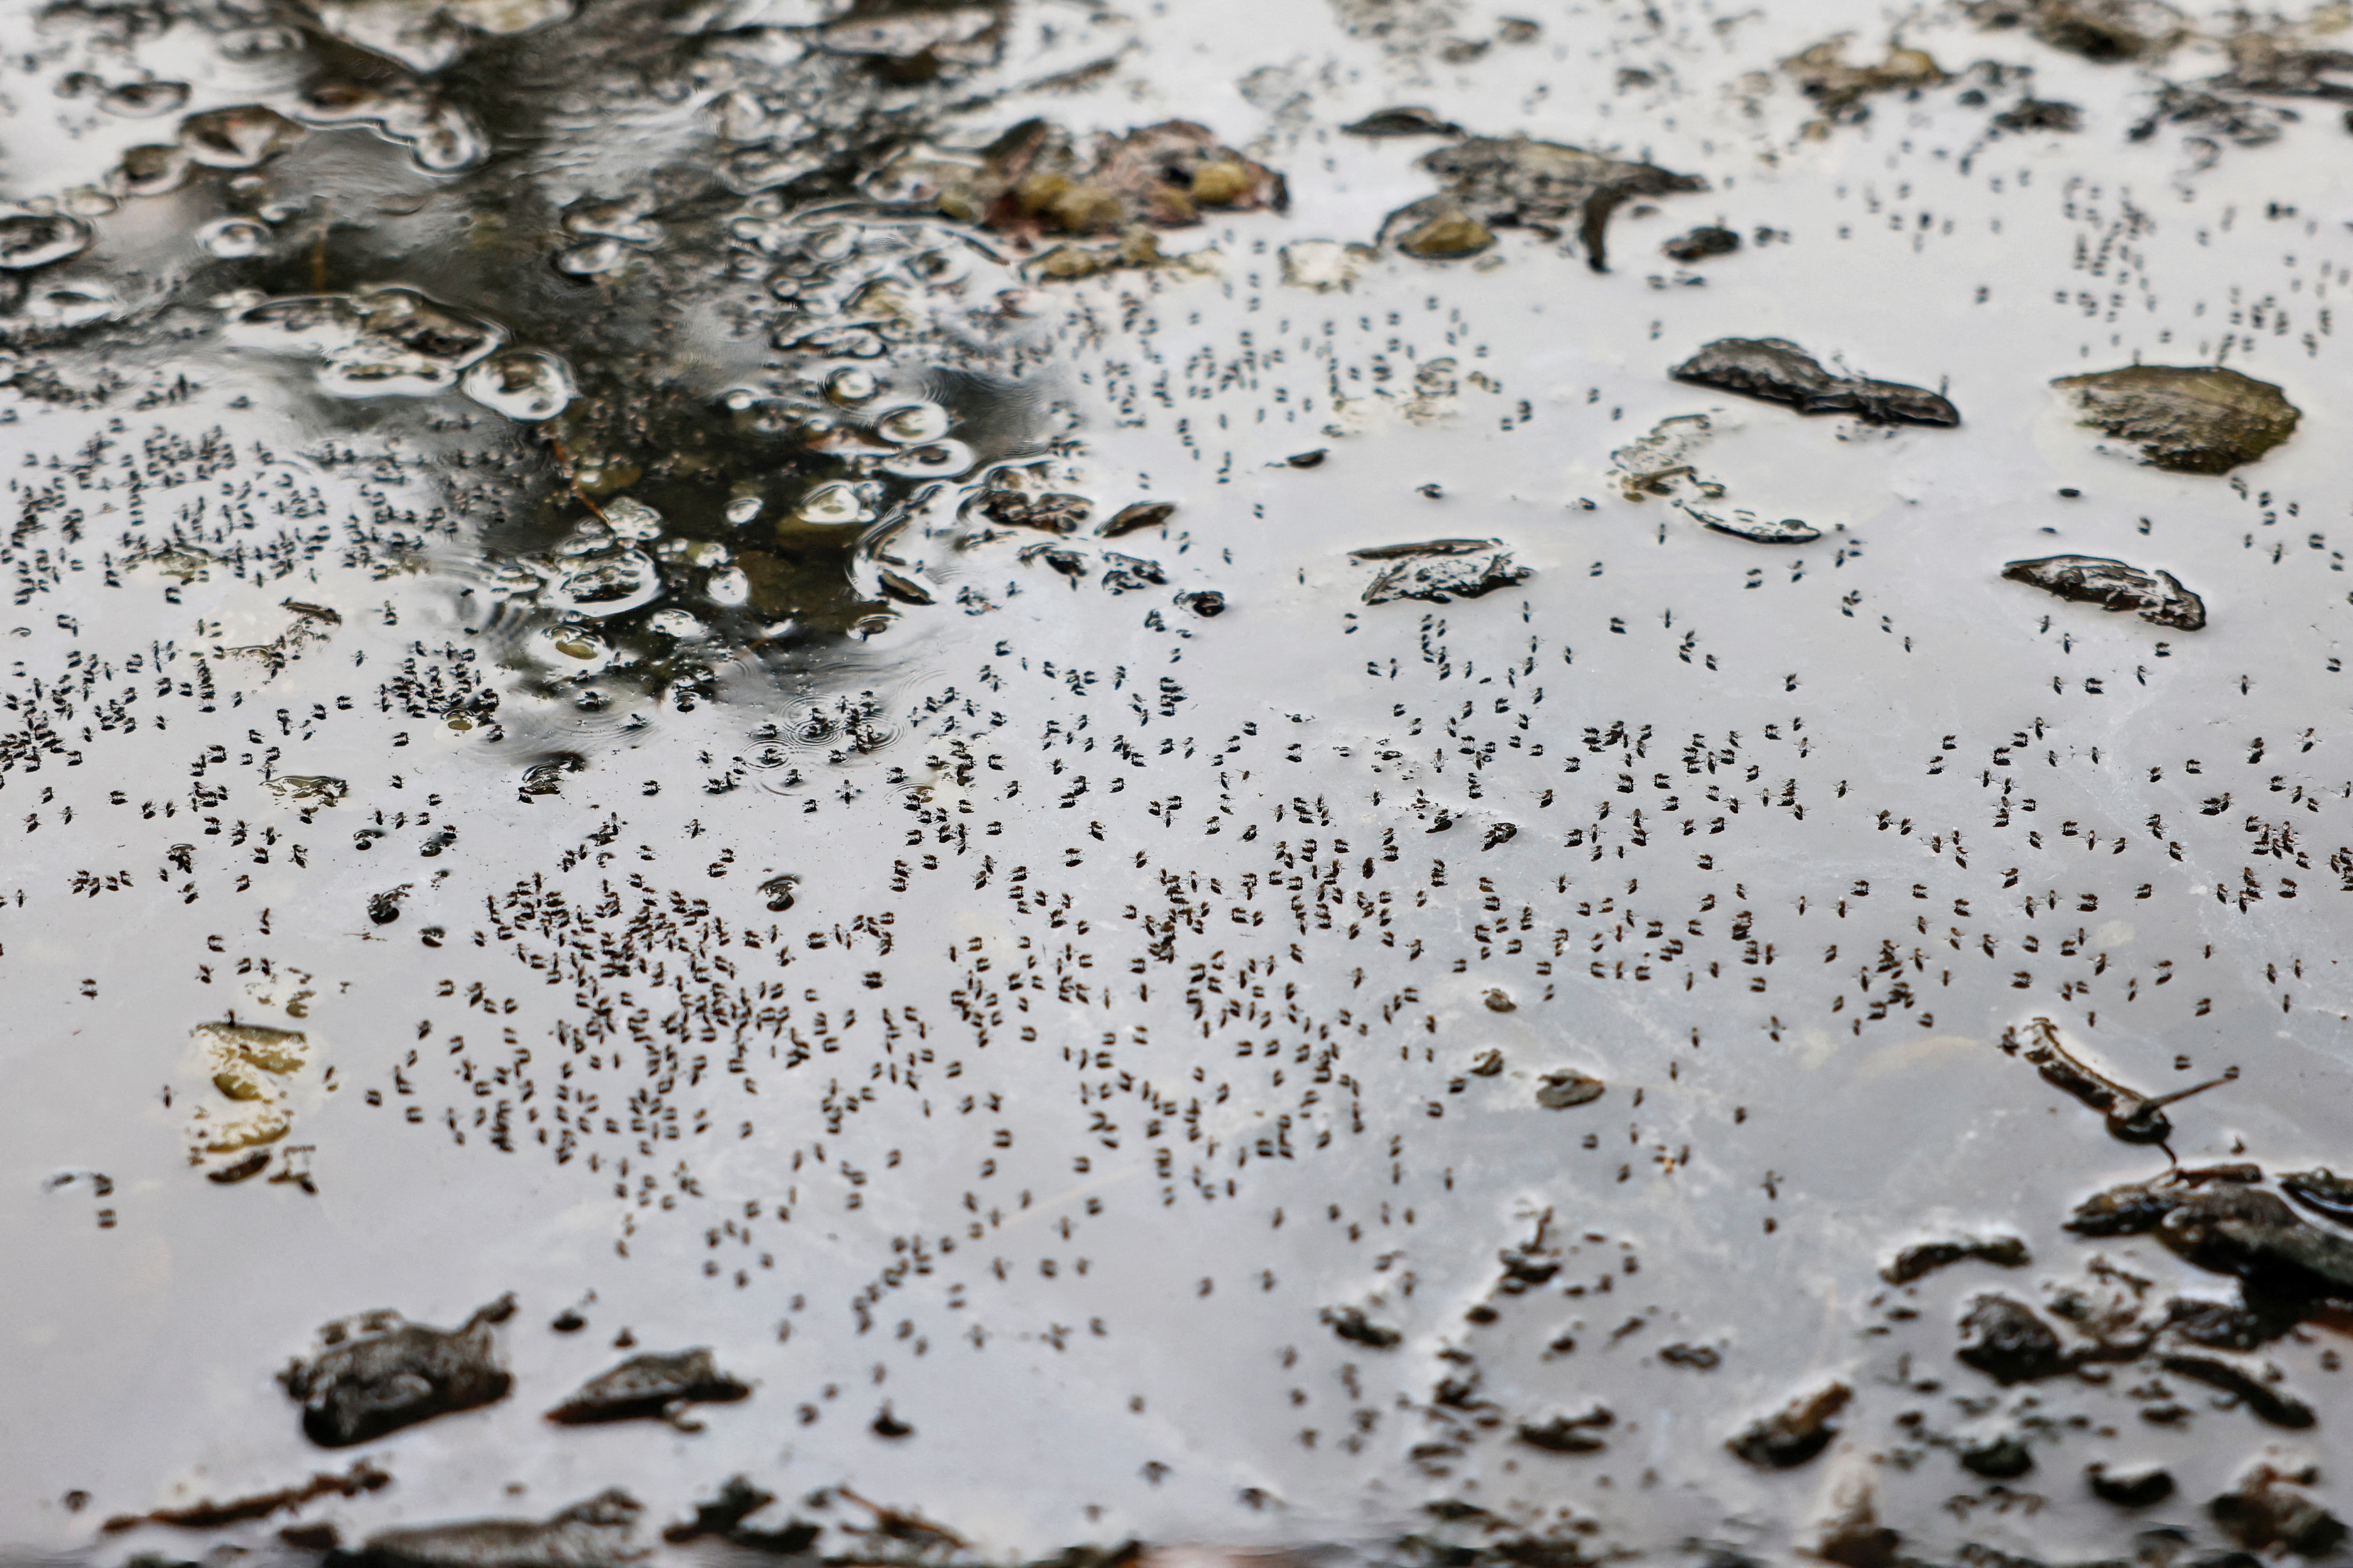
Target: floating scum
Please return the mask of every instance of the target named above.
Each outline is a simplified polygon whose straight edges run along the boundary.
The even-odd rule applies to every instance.
[[[2263,22],[2139,5],[1968,5],[1904,28],[1848,6],[1509,20],[1420,3],[1136,16],[1033,5],[20,9],[0,279],[9,495],[0,969],[11,990],[11,1408],[0,1508],[11,1551],[104,1564],[224,1553],[422,1566],[687,1561],[710,1552],[965,1564],[1249,1552],[1494,1565],[1687,1554],[1881,1563],[2329,1553],[2344,1533],[2345,1042],[2353,777],[2336,756],[2344,649],[2337,299],[2353,270],[2331,210],[2343,69],[2327,12]]]

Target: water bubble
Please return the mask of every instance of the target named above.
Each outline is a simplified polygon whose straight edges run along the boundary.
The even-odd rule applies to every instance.
[[[269,238],[269,231],[262,224],[248,218],[230,217],[216,220],[199,228],[195,237],[199,246],[213,256],[225,258],[240,258],[258,255],[267,247]]]
[[[876,431],[885,439],[905,446],[913,446],[935,441],[945,433],[951,422],[945,409],[933,403],[913,403],[894,408],[881,415],[876,422]]]
[[[572,234],[586,237],[606,237],[637,245],[657,245],[664,237],[664,227],[646,216],[652,210],[652,200],[642,195],[632,195],[610,201],[584,196],[569,205],[563,214],[563,226]]]
[[[731,500],[726,507],[723,514],[727,522],[739,526],[752,521],[762,510],[763,500],[759,496],[743,496]]]
[[[22,213],[0,218],[0,269],[21,270],[41,267],[76,255],[89,245],[90,237],[89,227],[74,218],[57,214],[40,215]]]
[[[731,567],[712,574],[706,584],[705,596],[715,604],[727,606],[739,606],[748,603],[751,588],[749,578],[742,569]]]
[[[462,370],[501,346],[506,334],[502,329],[442,308],[411,290],[389,288],[364,291],[347,298],[361,317],[362,328],[349,345],[328,350],[319,373],[319,385],[332,395],[354,397],[431,395],[453,386]]]
[[[668,608],[653,613],[646,621],[647,630],[681,641],[692,640],[708,635],[708,628],[695,616],[682,609]]]
[[[542,421],[561,412],[576,395],[568,371],[560,358],[540,351],[513,349],[494,353],[468,369],[459,384],[468,396],[513,421]]]
[[[107,319],[121,311],[123,302],[113,289],[103,282],[83,281],[37,288],[26,294],[17,310],[20,316],[47,327],[71,328]]]
[[[147,80],[120,84],[107,90],[100,100],[100,108],[108,112],[128,118],[146,118],[174,111],[185,104],[191,92],[185,82],[161,80]]]
[[[145,144],[126,148],[111,182],[127,197],[165,194],[179,187],[186,179],[192,162],[185,149],[176,145]]]
[[[613,650],[596,628],[575,623],[563,623],[542,630],[533,637],[533,651],[542,661],[561,668],[568,673],[584,673],[601,669],[612,658]]]
[[[797,514],[803,522],[830,526],[862,523],[872,521],[873,513],[854,487],[844,482],[822,486],[803,499]]]
[[[637,608],[659,596],[663,584],[654,561],[638,550],[609,547],[590,554],[574,564],[550,586],[550,602],[585,616],[606,616]]]
[[[878,395],[880,387],[872,373],[861,367],[852,366],[837,370],[827,381],[827,395],[838,404],[855,405],[869,401]]]
[[[624,497],[605,503],[604,516],[614,533],[623,538],[641,541],[658,538],[664,530],[664,519],[658,510],[634,499]]]
[[[302,127],[275,111],[259,105],[246,105],[207,111],[188,117],[181,124],[178,142],[192,162],[210,167],[227,169],[250,169],[299,142],[307,133]]]
[[[969,447],[960,441],[946,440],[905,449],[880,462],[881,471],[903,478],[952,479],[968,472],[977,461],[976,456]]]
[[[554,267],[572,276],[592,277],[614,270],[629,258],[630,251],[618,240],[607,237],[596,239],[559,252],[554,258]]]
[[[220,36],[216,47],[223,57],[235,62],[247,62],[289,52],[300,47],[299,37],[289,29],[273,26],[255,26],[233,30]]]

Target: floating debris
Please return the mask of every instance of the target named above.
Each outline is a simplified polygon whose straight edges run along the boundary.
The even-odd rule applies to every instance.
[[[1396,1348],[1402,1341],[1402,1334],[1397,1330],[1371,1321],[1361,1309],[1349,1306],[1325,1309],[1320,1315],[1321,1321],[1332,1328],[1338,1337],[1374,1349],[1384,1350]]]
[[[2311,1485],[2318,1477],[2309,1466],[2291,1470],[2263,1463],[2254,1466],[2232,1490],[2216,1497],[2208,1505],[2209,1514],[2224,1535],[2244,1550],[2260,1552],[2277,1546],[2302,1556],[2317,1557],[2334,1551],[2347,1540],[2348,1528],[2335,1516],[2293,1488]]]
[[[1862,100],[1874,94],[1897,90],[1910,92],[1942,84],[1947,78],[1926,52],[1891,42],[1881,63],[1857,66],[1845,60],[1845,47],[1851,35],[1839,35],[1781,61],[1780,68],[1796,81],[1802,92],[1820,105],[1828,121],[1855,123],[1869,114]]]
[[[2137,365],[2105,372],[2061,377],[2052,383],[2073,399],[2083,425],[2139,446],[2144,463],[2184,473],[2220,474],[2256,459],[2291,437],[2301,416],[2278,387],[2227,368]]]
[[[2312,1427],[2317,1418],[2309,1405],[2274,1388],[2253,1372],[2214,1356],[2174,1354],[2160,1357],[2159,1363],[2165,1371],[2197,1381],[2236,1397],[2255,1417],[2271,1425],[2291,1429]]]
[[[1734,253],[1739,249],[1742,242],[1737,233],[1722,226],[1700,226],[1662,246],[1662,253],[1672,260],[1688,266],[1707,258]]]
[[[2119,1473],[2096,1461],[2086,1468],[2087,1484],[2095,1497],[2118,1508],[2139,1509],[2155,1506],[2173,1495],[2177,1486],[2171,1473],[2158,1466]]]
[[[2073,132],[2081,129],[2081,111],[2075,105],[2061,101],[2025,98],[2011,107],[1994,115],[1990,123],[2002,130],[2014,132]]]
[[[1134,502],[1122,509],[1106,521],[1097,531],[1101,537],[1113,538],[1165,525],[1176,510],[1175,502]]]
[[[1983,1261],[2003,1268],[2027,1267],[2032,1259],[2024,1242],[2013,1236],[1987,1238],[1972,1237],[1921,1243],[1905,1248],[1881,1270],[1881,1277],[1891,1285],[1908,1285],[1939,1269],[1965,1260]]]
[[[100,1526],[103,1533],[121,1533],[151,1523],[191,1530],[216,1530],[256,1520],[326,1497],[357,1498],[389,1486],[392,1475],[369,1460],[359,1460],[341,1474],[316,1472],[305,1482],[225,1502],[205,1502],[154,1510],[143,1514],[112,1516]]]
[[[1532,569],[1514,564],[1501,540],[1447,539],[1354,551],[1350,558],[1356,563],[1388,563],[1362,595],[1365,605],[1378,605],[1409,598],[1443,605],[1457,598],[1469,599],[1524,582],[1533,575]]]
[[[1537,1105],[1543,1109],[1557,1110],[1588,1104],[1600,1098],[1607,1089],[1603,1080],[1573,1069],[1556,1069],[1540,1076],[1535,1096]]]
[[[1821,531],[1799,519],[1767,520],[1746,510],[1736,510],[1728,516],[1707,511],[1687,502],[1678,502],[1680,509],[1708,529],[1760,543],[1782,544],[1809,542],[1822,538]]]
[[[1614,1425],[1614,1415],[1608,1408],[1599,1406],[1579,1415],[1557,1415],[1542,1423],[1521,1423],[1514,1433],[1520,1442],[1551,1454],[1583,1454],[1602,1452],[1608,1445],[1599,1434]]]
[[[2069,1370],[2072,1364],[2056,1333],[2031,1309],[2010,1297],[1989,1293],[1974,1297],[1959,1325],[1963,1342],[1956,1353],[1959,1361],[2004,1385],[2042,1379]]]
[[[2187,36],[2183,16],[2158,0],[1970,0],[1966,8],[1971,19],[1989,28],[2023,27],[2042,43],[2099,62],[2142,59],[2164,53]]]
[[[1384,138],[1429,135],[1455,136],[1461,134],[1461,127],[1441,118],[1429,108],[1420,106],[1400,106],[1381,110],[1339,128],[1343,133],[1370,138]]]
[[[2113,559],[2074,555],[2063,555],[2007,563],[2000,573],[2005,579],[2025,583],[2070,600],[2098,604],[2113,613],[2133,611],[2151,624],[2185,631],[2196,631],[2207,625],[2203,600],[2164,570],[2152,573]],[[2161,1141],[2162,1132],[2147,1141]]]
[[[968,152],[916,147],[882,166],[867,183],[870,194],[886,200],[926,202],[953,217],[1008,233],[1113,234],[1134,225],[1168,229],[1198,224],[1203,211],[1282,211],[1289,202],[1282,176],[1219,143],[1208,128],[1187,121],[1169,121],[1117,136],[1099,136],[1082,142],[1045,121],[1033,119],[1009,130],[987,147]]]
[[[1791,1468],[1813,1459],[1837,1436],[1840,1429],[1833,1419],[1852,1399],[1852,1391],[1845,1384],[1833,1382],[1818,1391],[1800,1397],[1771,1415],[1756,1422],[1727,1443],[1731,1452],[1747,1463],[1765,1468]]]
[[[659,1418],[685,1432],[700,1429],[685,1413],[689,1405],[700,1403],[725,1403],[744,1400],[751,1393],[750,1386],[718,1371],[711,1349],[702,1347],[672,1353],[643,1352],[589,1380],[566,1400],[547,1413],[547,1419],[566,1425],[582,1425],[645,1417]]]
[[[1957,408],[1944,397],[1914,385],[1834,375],[1796,344],[1784,339],[1719,339],[1669,372],[1675,380],[1791,405],[1803,414],[1843,413],[1874,424],[1905,423],[1938,426],[1957,426],[1961,420]]]
[[[1606,229],[1612,213],[1627,200],[1704,190],[1705,181],[1646,163],[1621,161],[1563,144],[1519,137],[1472,138],[1425,154],[1415,165],[1438,176],[1442,193],[1394,213],[1383,225],[1384,240],[1418,256],[1455,257],[1485,249],[1497,227],[1526,226],[1557,238],[1571,222],[1592,270],[1606,270]]]
[[[1291,242],[1278,251],[1283,285],[1320,292],[1349,289],[1362,272],[1365,264],[1378,255],[1377,247],[1357,244],[1319,239]]]
[[[609,1489],[596,1497],[559,1511],[543,1521],[506,1519],[490,1519],[387,1531],[368,1537],[355,1557],[363,1568],[616,1568],[645,1554],[634,1542],[634,1528],[643,1506],[619,1489]]]
[[[2028,1445],[2016,1436],[2005,1435],[1987,1442],[1962,1448],[1957,1457],[1962,1467],[1972,1474],[1992,1480],[2012,1480],[2030,1473],[2034,1468],[2033,1455]]]
[[[776,1495],[753,1485],[745,1476],[736,1475],[722,1484],[716,1498],[695,1503],[694,1520],[665,1528],[662,1539],[674,1545],[714,1536],[743,1549],[781,1555],[797,1555],[809,1551],[821,1534],[821,1526],[795,1518],[775,1531],[744,1528],[744,1521],[776,1500]]]
[[[2353,1224],[2353,1180],[2337,1175],[2325,1166],[2312,1170],[2283,1173],[2278,1179],[2282,1191],[2299,1205],[2341,1224]]]
[[[303,1405],[302,1429],[322,1447],[349,1447],[436,1416],[479,1407],[504,1397],[512,1381],[497,1359],[493,1328],[512,1315],[516,1303],[510,1294],[479,1310],[458,1330],[447,1331],[408,1321],[392,1310],[376,1310],[330,1322],[320,1331],[321,1350],[308,1361],[294,1361],[279,1377],[290,1395]]]

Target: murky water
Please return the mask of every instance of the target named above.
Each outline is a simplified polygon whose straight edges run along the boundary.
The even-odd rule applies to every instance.
[[[1490,8],[1464,0],[1162,5],[63,0],[7,12],[0,293],[9,524],[0,967],[12,1009],[0,1539],[28,1562],[447,1565],[1283,1557],[1550,1568],[1616,1558],[2001,1564],[2328,1556],[2345,1537],[2353,1152],[2353,764],[2342,764],[2346,391],[2331,316],[2353,273],[2353,16],[2177,13],[2150,0]]]

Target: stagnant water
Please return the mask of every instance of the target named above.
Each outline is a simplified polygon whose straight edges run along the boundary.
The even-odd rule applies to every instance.
[[[1551,1568],[1606,1561],[2213,1564],[2338,1550],[2353,1277],[2353,1123],[2345,363],[2331,317],[2353,279],[2353,14],[2178,13],[2153,0],[1490,5],[1486,1],[54,0],[0,21],[0,463],[7,472],[0,942],[8,1138],[0,1199],[0,1548],[11,1560],[499,1568],[791,1559],[950,1564],[1264,1557]]]

